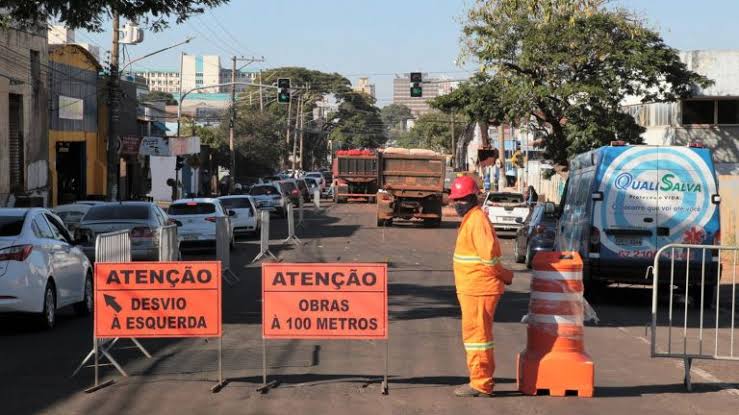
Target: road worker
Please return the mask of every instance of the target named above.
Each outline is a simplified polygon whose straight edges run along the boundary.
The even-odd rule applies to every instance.
[[[470,382],[456,389],[455,395],[461,397],[492,396],[494,383],[493,376],[495,365],[494,358],[493,319],[497,303],[504,291],[504,285],[509,285],[512,281],[513,273],[502,266],[500,244],[491,224],[479,205],[478,199],[479,187],[471,177],[463,176],[458,178],[452,183],[450,198],[458,215],[462,217],[453,258],[453,262],[456,290],[462,313],[462,334],[470,377]]]

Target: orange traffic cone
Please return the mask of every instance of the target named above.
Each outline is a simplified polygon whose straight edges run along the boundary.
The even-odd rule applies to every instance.
[[[534,395],[547,391],[552,396],[562,396],[573,394],[582,397],[592,397],[594,390],[594,363],[584,350],[583,339],[583,291],[582,274],[583,264],[578,252],[541,252],[536,255],[533,261],[534,274],[531,285],[531,297],[529,307],[526,349],[517,356],[517,374],[518,390],[525,394]]]

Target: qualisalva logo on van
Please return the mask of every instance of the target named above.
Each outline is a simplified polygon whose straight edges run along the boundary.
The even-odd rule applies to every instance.
[[[662,176],[659,182],[635,180],[632,174],[628,173],[621,173],[616,178],[614,182],[616,188],[620,190],[628,190],[626,189],[653,191],[691,193],[698,193],[702,191],[702,187],[700,183],[696,183],[680,182],[674,174],[669,173]]]

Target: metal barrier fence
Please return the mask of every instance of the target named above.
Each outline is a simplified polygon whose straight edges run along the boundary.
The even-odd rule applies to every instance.
[[[168,225],[161,228],[159,235],[159,262],[165,262],[176,261],[180,260],[179,240],[177,234],[177,225]]]
[[[688,391],[692,390],[690,374],[692,361],[696,359],[739,361],[739,356],[734,349],[736,311],[737,255],[739,246],[695,245],[689,244],[668,244],[657,251],[652,268],[653,279],[651,337],[651,357],[683,358],[685,372],[684,383]],[[731,282],[731,299],[729,304],[721,304],[721,280],[723,268],[729,263],[731,267],[730,278],[724,281]],[[660,307],[660,300],[664,301],[665,291],[667,291],[667,308]],[[696,308],[691,308],[691,299]],[[712,310],[705,311],[710,304]]]
[[[314,206],[317,210],[320,209],[320,198],[321,192],[320,194],[320,189],[317,188],[313,190],[313,200]]]
[[[292,204],[288,202],[287,207],[288,233],[287,238],[282,243],[292,242],[299,246],[302,243],[296,235],[295,228],[296,230],[295,215],[295,210]],[[302,212],[302,210],[299,211]]]
[[[230,257],[233,238],[230,226],[230,217],[216,217],[216,257],[221,263],[222,276],[225,282],[230,284],[234,284],[240,281],[237,275],[232,272],[230,268]]]
[[[97,234],[95,242],[95,262],[131,262],[131,242],[129,230],[121,230],[109,233]],[[73,377],[82,369],[89,360],[95,357],[95,363],[94,367],[97,386],[97,382],[99,366],[112,365],[124,376],[128,376],[124,369],[113,357],[111,353],[113,348],[120,339],[119,338],[107,339],[98,339],[93,336],[93,348],[78,366],[72,374]],[[136,338],[129,338],[134,344],[147,358],[151,358],[150,354]],[[105,364],[99,364],[97,360],[98,351],[111,363]],[[94,307],[99,307],[101,304],[95,304]],[[160,246],[160,257],[161,255],[161,244]]]
[[[258,255],[252,260],[252,264],[253,263],[267,256],[271,257],[273,259],[277,259],[275,255],[269,250],[270,219],[270,212],[266,210],[260,210],[260,216],[259,220],[260,226],[260,251]]]
[[[129,230],[121,230],[115,232],[100,234],[96,235],[95,246],[95,262],[131,262],[131,243]]]

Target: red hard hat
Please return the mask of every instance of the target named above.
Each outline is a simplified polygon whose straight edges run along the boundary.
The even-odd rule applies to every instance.
[[[479,193],[479,188],[476,182],[472,177],[466,176],[462,176],[455,179],[451,187],[451,191],[449,197],[451,199],[461,199],[469,195],[473,194],[475,195]]]

